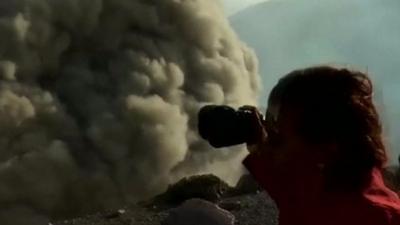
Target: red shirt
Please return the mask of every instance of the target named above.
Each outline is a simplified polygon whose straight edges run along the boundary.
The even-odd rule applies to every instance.
[[[384,184],[381,171],[378,169],[374,169],[371,174],[372,179],[369,185],[364,190],[359,193],[339,193],[325,192],[322,187],[322,178],[316,173],[297,165],[279,171],[271,167],[267,157],[261,153],[252,153],[242,162],[253,176],[275,201],[279,209],[279,217],[280,225],[400,225],[400,201],[397,194],[388,189]]]

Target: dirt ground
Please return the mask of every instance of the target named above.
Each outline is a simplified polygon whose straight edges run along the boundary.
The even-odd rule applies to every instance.
[[[264,193],[260,192],[261,193],[244,195],[223,199],[219,202],[217,204],[229,211],[235,216],[236,220],[235,225],[277,225],[277,221],[278,213],[272,200]],[[161,211],[148,209],[138,206],[131,206],[120,210],[96,214],[81,218],[71,219],[73,220],[58,221],[51,224],[53,225],[159,225],[163,219],[167,217],[170,209],[163,210]]]

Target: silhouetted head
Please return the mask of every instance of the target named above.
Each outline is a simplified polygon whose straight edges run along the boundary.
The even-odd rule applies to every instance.
[[[352,189],[361,188],[367,182],[373,168],[382,168],[387,160],[387,156],[382,139],[382,128],[378,114],[372,100],[373,88],[371,81],[366,74],[356,71],[325,66],[294,71],[282,78],[273,89],[270,95],[267,113],[271,118],[275,118],[282,144],[287,151],[293,153],[291,157],[297,157],[301,154],[307,157],[307,162],[322,165],[328,188]]]

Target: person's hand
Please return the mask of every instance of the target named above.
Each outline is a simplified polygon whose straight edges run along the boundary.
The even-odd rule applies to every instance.
[[[256,107],[252,106],[244,106],[239,109],[249,111],[252,115],[252,119],[251,123],[254,124],[251,126],[255,129],[254,132],[254,136],[251,141],[250,140],[247,144],[247,148],[250,153],[261,151],[262,147],[266,141],[268,136],[267,131],[266,131],[264,126],[263,117],[261,113]]]

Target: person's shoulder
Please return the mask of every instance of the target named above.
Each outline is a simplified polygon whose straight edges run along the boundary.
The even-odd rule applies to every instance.
[[[400,225],[400,206],[398,202],[397,205],[389,204],[382,205],[378,205],[379,207],[379,209],[377,211],[377,219],[376,217],[378,223],[375,224],[384,225]]]
[[[381,198],[376,198],[376,196],[365,198],[365,196],[362,198],[357,197],[346,199],[345,204],[336,205],[341,208],[334,208],[332,215],[333,219],[330,219],[329,223],[324,224],[360,225],[400,225],[400,206],[395,200],[391,200],[387,201]]]
[[[379,193],[375,193],[374,195],[368,195],[366,199],[368,203],[368,207],[367,214],[371,215],[372,219],[369,224],[374,225],[372,224],[387,225],[400,225],[400,200],[397,194],[387,190],[385,190]]]
[[[391,215],[392,216],[390,225],[400,225],[400,209],[398,209],[394,211]]]

